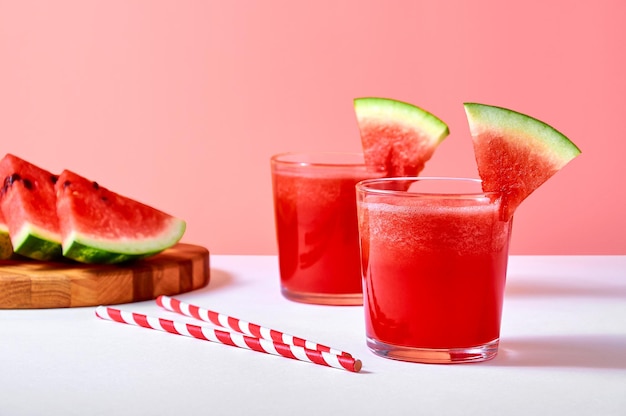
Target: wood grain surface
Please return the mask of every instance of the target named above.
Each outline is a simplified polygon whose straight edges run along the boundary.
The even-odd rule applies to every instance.
[[[160,295],[176,295],[206,286],[210,280],[209,251],[201,246],[180,243],[159,254],[149,258],[130,263],[118,265],[90,265],[73,262],[44,262],[32,260],[20,261],[0,261],[0,309],[60,308],[120,304],[154,299]]]

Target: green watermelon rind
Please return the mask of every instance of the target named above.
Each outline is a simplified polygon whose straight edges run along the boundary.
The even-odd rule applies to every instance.
[[[469,102],[463,104],[469,122],[470,132],[473,137],[479,136],[485,131],[497,132],[506,137],[522,137],[535,140],[542,144],[542,149],[537,150],[544,153],[546,157],[552,160],[556,169],[560,169],[582,152],[569,138],[553,127],[531,116],[516,111],[501,107]]]
[[[22,226],[18,232],[11,236],[11,241],[14,252],[23,256],[34,259],[44,261],[53,260],[62,256],[62,246],[60,242],[60,237],[49,232],[31,223],[26,222]]]
[[[417,128],[426,134],[434,144],[438,144],[449,135],[449,128],[446,123],[430,112],[412,104],[393,99],[378,97],[364,97],[354,99],[354,109],[359,120],[369,119],[378,120],[382,123],[387,123],[393,121],[413,128]]]
[[[97,238],[76,232],[71,233],[63,240],[63,256],[82,263],[101,264],[112,264],[137,260],[157,254],[174,245],[182,238],[186,228],[186,222],[177,218],[172,218],[169,225],[158,235],[147,238],[111,239],[110,240]]]

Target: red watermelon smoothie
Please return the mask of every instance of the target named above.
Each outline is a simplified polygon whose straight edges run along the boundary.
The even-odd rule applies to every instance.
[[[362,305],[362,291],[355,186],[361,180],[385,176],[383,172],[372,172],[364,165],[363,154],[336,153],[302,154],[289,153],[272,156],[271,162],[277,241],[282,294],[290,300],[307,303],[335,305]]]
[[[357,199],[362,261],[367,345],[377,355],[400,360],[427,363],[453,363],[485,361],[497,355],[506,274],[511,222],[500,220],[500,203],[496,193],[482,193],[479,180],[440,178],[390,178],[360,182],[357,186]]]

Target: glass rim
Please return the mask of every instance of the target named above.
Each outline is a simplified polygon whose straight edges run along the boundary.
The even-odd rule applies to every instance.
[[[366,166],[364,159],[364,154],[361,152],[341,152],[319,151],[303,152],[284,152],[272,155],[270,161],[273,163],[296,167],[325,167],[329,166],[346,167],[357,167]],[[347,160],[341,160],[344,156]],[[354,160],[348,160],[348,158],[354,158]],[[322,159],[327,158],[327,160]]]
[[[482,180],[478,178],[458,177],[430,176],[432,177],[391,177],[367,179],[361,181],[356,184],[356,191],[371,194],[392,196],[415,197],[439,197],[470,198],[493,197],[497,197],[500,192],[492,191],[462,192],[445,192],[423,191],[413,191],[393,189],[380,189],[371,187],[370,185],[397,182],[411,182],[411,183],[423,181],[428,182],[444,181],[449,182],[462,182],[478,184],[482,184]]]

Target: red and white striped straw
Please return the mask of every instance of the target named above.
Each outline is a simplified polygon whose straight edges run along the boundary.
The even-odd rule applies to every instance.
[[[161,295],[156,300],[157,304],[167,310],[171,311],[225,328],[250,336],[280,343],[302,347],[307,349],[330,353],[335,355],[351,357],[350,353],[287,334],[282,332],[245,321],[239,319],[231,316],[196,306],[167,296]]]
[[[95,309],[96,316],[102,319],[167,332],[173,334],[186,336],[198,339],[274,355],[292,359],[326,366],[358,373],[362,366],[361,361],[352,357],[342,356],[329,353],[249,336],[239,333],[234,333],[162,318],[153,317],[146,315],[103,306],[99,306]]]

